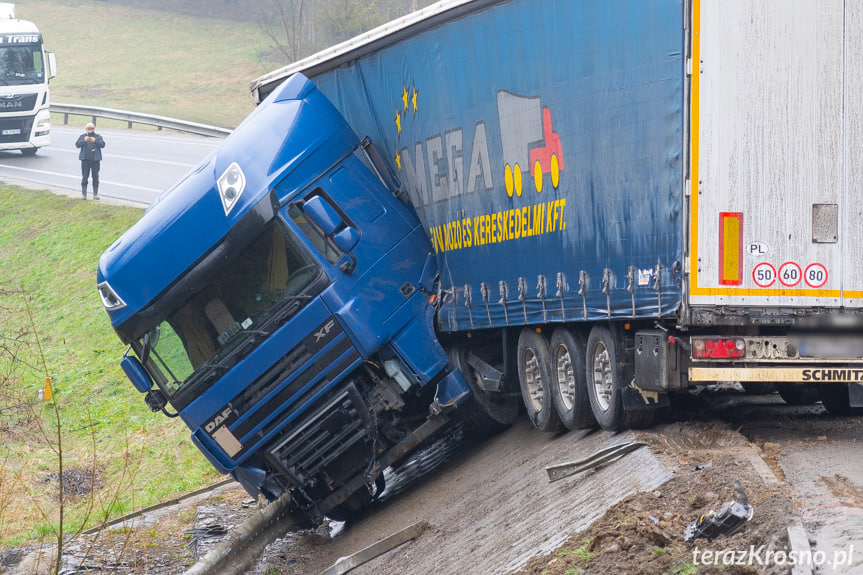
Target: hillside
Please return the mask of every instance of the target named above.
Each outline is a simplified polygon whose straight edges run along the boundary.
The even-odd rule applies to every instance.
[[[250,80],[282,63],[267,59],[273,48],[272,43],[256,24],[212,18],[189,16],[95,0],[22,0],[17,3],[17,17],[34,21],[42,32],[46,47],[56,53],[59,73],[52,83],[52,101],[133,110],[233,128],[252,110],[253,104],[248,88]]]
[[[93,202],[83,202],[45,192],[0,185],[0,259],[3,263],[0,290],[0,543],[13,543],[35,539],[55,540],[61,521],[67,533],[221,479],[191,443],[184,423],[145,410],[141,397],[128,382],[118,364],[118,343],[94,290],[95,266],[101,253],[143,213],[140,209]],[[39,402],[46,376],[51,378],[53,402]],[[59,505],[61,468],[65,492]]]

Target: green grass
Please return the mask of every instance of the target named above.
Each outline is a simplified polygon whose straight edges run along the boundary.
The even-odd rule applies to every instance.
[[[181,421],[151,413],[118,366],[124,349],[112,329],[94,287],[99,255],[141,216],[142,210],[78,201],[46,193],[0,186],[0,476],[0,543],[10,544],[55,537],[60,520],[56,486],[45,479],[59,470],[54,406],[59,410],[64,469],[98,470],[100,485],[95,498],[71,498],[64,507],[64,531],[75,531],[202,486],[220,478],[189,440],[189,431]],[[185,17],[94,0],[19,0],[16,4],[17,16],[38,24],[48,49],[56,53],[59,71],[51,86],[53,101],[118,108],[234,128],[253,108],[248,82],[283,63],[263,61],[258,55],[272,51],[268,40],[255,24]],[[52,379],[57,403],[41,404],[36,395],[47,373]],[[5,348],[18,354],[13,362]]]
[[[570,557],[575,559],[576,561],[583,562],[589,561],[592,557],[593,553],[589,551],[591,541],[589,538],[582,540],[578,548],[574,550],[567,550],[565,549],[557,552],[556,555],[559,558],[563,558]]]
[[[693,575],[698,572],[698,568],[692,561],[688,561],[677,565],[669,571],[670,575]]]
[[[179,421],[151,413],[118,366],[124,349],[112,329],[96,292],[95,277],[99,255],[142,215],[141,209],[78,201],[44,192],[0,185],[0,261],[4,262],[0,285],[0,538],[5,544],[51,537],[57,527],[59,508],[56,499],[56,486],[45,483],[45,478],[58,470],[53,405],[38,402],[37,390],[42,387],[45,374],[36,335],[48,374],[53,378],[56,404],[61,417],[64,469],[98,469],[103,487],[98,492],[88,519],[84,521],[91,501],[86,497],[71,500],[65,511],[66,531],[94,524],[97,519],[117,516],[207,484],[220,478],[189,440],[189,430]],[[35,409],[29,419],[11,420],[11,408],[20,410],[22,401]],[[15,337],[21,337],[14,364],[3,351]],[[21,289],[25,295],[7,293]]]
[[[251,80],[286,63],[265,60],[259,55],[273,52],[273,45],[257,25],[204,18],[196,18],[124,6],[98,0],[17,0],[16,16],[35,22],[42,32],[46,48],[56,53],[59,74],[52,82],[52,101],[115,108],[154,114],[227,127],[235,127],[254,107],[248,87]]]

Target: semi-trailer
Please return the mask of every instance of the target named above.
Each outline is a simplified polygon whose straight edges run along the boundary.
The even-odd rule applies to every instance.
[[[852,64],[863,47],[863,6],[847,3],[723,0],[446,0],[252,82],[259,105],[210,157],[169,190],[101,257],[98,290],[119,338],[130,347],[121,364],[152,409],[183,417],[196,444],[220,472],[232,474],[251,493],[274,499],[289,491],[297,508],[311,517],[351,515],[383,491],[383,468],[396,465],[429,438],[459,419],[475,429],[512,424],[522,407],[538,430],[643,427],[670,405],[670,396],[716,381],[737,381],[750,388],[771,383],[788,402],[822,401],[830,412],[847,413],[863,404],[863,340],[860,336],[863,272],[857,263],[863,236],[856,210],[862,195],[854,161],[863,142],[863,73]]]

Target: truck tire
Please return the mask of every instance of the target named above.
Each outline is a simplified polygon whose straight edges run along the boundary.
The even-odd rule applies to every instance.
[[[519,336],[517,355],[519,381],[523,400],[528,416],[534,427],[545,432],[556,432],[560,427],[560,420],[553,404],[552,387],[552,379],[550,365],[550,354],[545,338],[531,328],[523,328]]]
[[[458,407],[463,419],[471,428],[481,432],[488,431],[499,431],[511,425],[517,420],[519,413],[518,397],[504,392],[496,393],[482,390],[477,381],[479,376],[474,368],[467,363],[467,351],[460,347],[446,349],[452,366],[461,372],[472,393],[472,399],[464,405]]]
[[[625,377],[619,360],[620,344],[606,325],[595,325],[591,330],[587,343],[586,356],[586,382],[589,399],[594,417],[603,430],[615,431],[648,425],[653,417],[653,410],[634,411],[628,412],[624,409],[621,390]]]
[[[552,380],[553,401],[560,420],[566,428],[571,430],[592,428],[597,426],[587,393],[585,374],[585,343],[581,334],[560,326],[553,332],[551,340]]]
[[[852,408],[850,404],[850,399],[848,385],[847,383],[835,383],[833,384],[823,384],[819,386],[819,394],[823,405],[831,415],[856,415],[862,413],[863,409],[859,408]]]
[[[808,405],[816,403],[819,400],[820,394],[818,386],[809,384],[777,383],[776,388],[779,394],[786,403],[790,405]]]

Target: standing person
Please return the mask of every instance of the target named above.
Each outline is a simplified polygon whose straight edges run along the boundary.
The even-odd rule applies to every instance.
[[[105,147],[105,143],[103,137],[95,132],[95,125],[92,123],[87,123],[85,127],[85,133],[80,135],[76,142],[76,147],[80,149],[79,154],[79,160],[81,160],[82,177],[81,186],[83,199],[86,199],[87,195],[88,180],[92,172],[93,194],[93,199],[98,201],[100,163],[102,159],[101,149]]]

